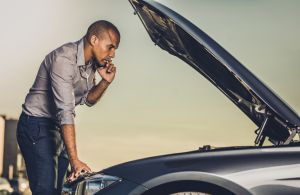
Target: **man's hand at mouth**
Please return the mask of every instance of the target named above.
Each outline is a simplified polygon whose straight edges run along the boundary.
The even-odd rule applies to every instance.
[[[105,65],[105,67],[98,68],[97,70],[99,74],[102,78],[103,79],[109,83],[111,83],[114,79],[116,72],[116,68],[110,59]]]

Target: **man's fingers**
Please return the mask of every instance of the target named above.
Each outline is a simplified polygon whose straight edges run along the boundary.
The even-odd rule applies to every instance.
[[[71,182],[75,180],[75,175],[74,174],[76,173],[72,172],[71,174],[67,179],[68,182]]]
[[[102,71],[102,75],[104,73],[112,73],[116,72],[116,68],[114,64],[110,63],[109,63],[104,66],[106,67],[102,67],[97,69],[100,75],[101,75],[101,73]]]
[[[87,169],[86,170],[90,173],[93,171],[89,168],[91,167],[86,166]]]
[[[85,173],[86,172],[92,172],[90,168],[90,166],[89,168],[86,164],[84,167],[83,166],[81,172]]]
[[[107,72],[110,73],[112,72],[114,68],[114,64],[109,64],[108,69],[107,67]]]
[[[82,169],[75,172],[75,178],[77,178],[80,174],[84,174],[81,172],[85,170]]]
[[[107,73],[111,73],[112,72],[112,68],[110,66],[107,70]]]
[[[75,171],[75,175],[74,175],[76,179],[79,175],[89,172],[87,173],[91,173],[92,172],[90,168],[86,165],[83,166],[79,168],[79,169]]]
[[[74,178],[75,176],[75,172],[72,172],[72,173],[69,178]]]

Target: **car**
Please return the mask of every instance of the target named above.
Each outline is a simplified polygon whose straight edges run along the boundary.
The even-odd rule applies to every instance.
[[[11,187],[7,179],[0,177],[0,195],[8,195],[12,193],[13,192],[13,188]]]
[[[136,195],[211,194],[237,194],[242,195],[255,194],[259,195],[294,194],[300,194],[300,144],[299,140],[300,132],[300,119],[296,112],[289,106],[258,78],[221,46],[204,32],[182,16],[159,2],[151,0],[129,0],[136,14],[144,26],[153,42],[162,49],[184,61],[209,81],[237,106],[258,127],[255,131],[256,137],[254,146],[238,146],[214,148],[208,145],[202,147],[197,150],[188,152],[157,156],[128,162],[110,167],[96,173],[82,175],[76,181],[64,185],[62,194]]]

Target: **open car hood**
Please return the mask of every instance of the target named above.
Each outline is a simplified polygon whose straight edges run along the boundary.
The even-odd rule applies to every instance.
[[[182,16],[165,6],[153,0],[129,0],[151,38],[154,43],[171,54],[181,59],[192,67],[211,82],[251,119],[259,128],[255,131],[257,137],[255,141],[256,145],[262,145],[266,137],[275,145],[290,143],[299,130],[300,122],[299,116],[282,100],[271,90],[229,53],[216,42],[200,29]]]

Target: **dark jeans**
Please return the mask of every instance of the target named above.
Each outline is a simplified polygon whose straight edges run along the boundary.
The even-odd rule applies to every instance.
[[[54,121],[47,118],[29,116],[23,113],[22,113],[19,119],[17,130],[17,138],[20,149],[25,161],[31,192],[32,190],[33,195],[51,195],[60,194],[67,168],[69,163],[59,128]]]

